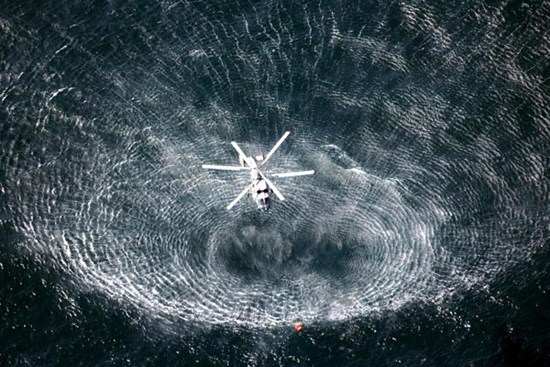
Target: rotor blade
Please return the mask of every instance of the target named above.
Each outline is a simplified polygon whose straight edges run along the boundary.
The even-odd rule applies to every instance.
[[[283,195],[280,192],[268,178],[260,171],[257,172],[260,174],[260,175],[266,182],[271,189],[276,195],[279,199],[280,201],[284,201],[285,199]]]
[[[232,141],[231,144],[234,148],[239,154],[239,156],[244,158],[248,157],[246,155],[238,145],[236,142]],[[246,163],[246,160],[245,161]]]
[[[250,170],[250,168],[249,167],[233,166],[213,165],[204,164],[203,166],[202,164],[202,168],[206,169],[221,170],[235,171],[246,170]]]
[[[317,172],[315,170],[311,170],[309,171],[292,172],[284,173],[274,174],[271,176],[278,177],[293,177],[307,175],[313,175]]]
[[[267,155],[263,161],[260,166],[262,166],[266,163],[279,147],[288,136],[290,133],[290,131],[286,131],[284,134],[275,145]]]
[[[229,210],[245,195],[250,189],[254,184],[255,183],[252,183],[241,192],[237,197],[237,198],[232,201],[226,208],[228,210]]]

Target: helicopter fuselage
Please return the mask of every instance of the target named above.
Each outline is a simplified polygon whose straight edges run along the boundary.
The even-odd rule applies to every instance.
[[[271,200],[269,196],[270,191],[271,191],[267,183],[258,175],[257,176],[258,178],[254,181],[255,183],[251,190],[252,190],[253,197],[259,209],[266,211],[270,209],[272,204],[271,205]]]
[[[260,164],[263,159],[263,154],[255,158],[251,157],[247,157],[241,158],[241,164],[243,167],[245,161],[250,167],[254,167],[250,170],[251,180],[253,185],[250,191],[257,206],[260,210],[266,211],[270,209],[272,205],[272,202],[269,195],[271,191],[268,184],[261,176],[258,171]]]

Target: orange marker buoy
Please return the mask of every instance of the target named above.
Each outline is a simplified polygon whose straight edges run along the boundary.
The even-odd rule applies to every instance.
[[[295,331],[297,332],[301,332],[303,330],[304,324],[302,322],[298,322],[294,324]]]

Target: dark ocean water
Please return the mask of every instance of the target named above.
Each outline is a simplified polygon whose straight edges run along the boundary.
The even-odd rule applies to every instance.
[[[550,366],[550,2],[546,1],[115,1],[0,1],[0,366],[295,366]],[[235,140],[249,153],[267,152],[287,128],[293,132],[268,165],[270,172],[317,169],[317,176],[273,180],[287,198],[268,213],[259,213],[250,199],[244,198],[230,213],[224,208],[247,184],[247,174],[204,171],[202,163],[235,164],[238,160],[229,142]],[[304,332],[294,333],[293,322],[305,322]]]

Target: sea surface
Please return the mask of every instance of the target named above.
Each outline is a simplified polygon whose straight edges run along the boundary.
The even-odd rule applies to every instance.
[[[0,0],[0,366],[550,366],[550,4],[549,0],[439,1],[394,0],[326,1],[61,0],[57,1]],[[316,176],[271,179],[286,198],[267,213],[259,211],[246,196],[229,212],[225,208],[249,183],[248,172],[204,171],[202,164],[238,165],[238,157],[230,142],[235,141],[250,155],[268,152],[287,129],[292,132],[265,167],[265,174],[316,169]],[[302,333],[294,331],[295,322],[305,323]]]

